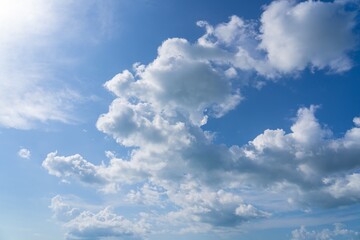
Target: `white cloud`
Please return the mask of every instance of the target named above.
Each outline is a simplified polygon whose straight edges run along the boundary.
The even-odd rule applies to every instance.
[[[344,225],[339,223],[335,223],[333,229],[326,229],[309,231],[303,226],[298,229],[293,230],[292,233],[292,240],[322,240],[341,239],[357,239],[360,234],[360,233],[352,230],[346,229]]]
[[[261,42],[260,47],[267,52],[269,63],[275,68],[284,73],[290,73],[294,71],[301,70],[309,66],[321,69],[328,67],[332,70],[340,72],[350,69],[352,65],[351,61],[347,55],[347,51],[353,50],[356,44],[355,37],[352,31],[355,25],[355,19],[356,13],[344,10],[344,4],[339,2],[306,1],[298,3],[295,1],[285,0],[283,1],[274,1],[266,8],[261,18]]]
[[[23,158],[28,159],[31,157],[31,153],[30,150],[29,150],[25,148],[21,148],[18,152],[19,153],[17,153],[19,157]]]

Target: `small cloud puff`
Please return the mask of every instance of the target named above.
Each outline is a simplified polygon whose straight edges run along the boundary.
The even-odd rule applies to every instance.
[[[31,155],[31,154],[30,150],[29,150],[25,148],[21,148],[18,152],[19,153],[17,153],[19,157],[26,159],[30,159]]]

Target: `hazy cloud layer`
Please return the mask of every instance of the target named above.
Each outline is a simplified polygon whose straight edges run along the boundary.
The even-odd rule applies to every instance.
[[[219,118],[236,107],[242,100],[241,89],[246,84],[257,87],[262,86],[262,82],[249,82],[241,77],[246,70],[262,76],[264,81],[269,78],[279,78],[284,74],[294,74],[308,67],[315,69],[329,69],[337,73],[351,68],[351,61],[347,53],[355,48],[355,37],[353,33],[355,13],[345,10],[344,2],[327,3],[308,1],[297,4],[291,1],[276,1],[266,7],[262,15],[260,31],[254,23],[232,16],[229,22],[213,26],[201,20],[198,25],[205,28],[205,34],[194,43],[178,38],[168,39],[159,47],[157,57],[146,66],[136,62],[132,70],[124,70],[104,85],[116,98],[111,104],[108,112],[100,116],[96,124],[99,130],[112,137],[121,145],[132,148],[130,156],[124,160],[108,153],[109,162],[95,165],[78,154],[70,156],[60,156],[55,152],[49,153],[43,164],[49,173],[67,181],[77,181],[107,193],[122,194],[126,203],[143,204],[152,207],[154,211],[140,215],[151,219],[152,229],[162,226],[170,226],[182,231],[209,231],[230,228],[237,229],[242,223],[272,217],[276,210],[285,211],[289,208],[298,209],[317,207],[335,207],[358,203],[360,199],[359,177],[360,135],[359,117],[354,117],[354,125],[341,137],[337,138],[314,117],[318,106],[312,106],[300,108],[289,133],[282,129],[267,129],[243,146],[214,144],[214,134],[201,129],[209,117]],[[64,226],[68,228],[71,237],[85,238],[92,231],[99,238],[109,236],[120,236],[129,222],[106,209],[99,212],[89,212],[85,210],[65,221]],[[274,207],[265,203],[259,192],[268,197],[269,203],[274,198],[280,199],[281,205]],[[329,18],[339,24],[335,29],[330,23]],[[295,237],[304,229],[293,233]],[[68,212],[68,207],[58,207]],[[135,233],[140,231],[131,229]]]

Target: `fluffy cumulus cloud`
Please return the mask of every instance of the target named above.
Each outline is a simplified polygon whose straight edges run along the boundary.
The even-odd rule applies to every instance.
[[[299,108],[289,133],[282,129],[267,129],[243,146],[235,145],[230,147],[214,143],[214,134],[202,129],[210,117],[219,118],[236,107],[241,102],[244,85],[259,87],[259,82],[252,83],[241,77],[244,72],[251,71],[263,76],[264,80],[299,71],[307,67],[322,69],[326,67],[336,72],[351,68],[351,62],[346,53],[355,47],[354,26],[354,13],[345,9],[345,2],[304,2],[276,1],[266,7],[261,19],[260,33],[255,23],[232,16],[229,22],[213,26],[203,20],[197,24],[205,29],[206,33],[194,43],[178,37],[164,41],[158,49],[157,57],[148,64],[135,63],[132,70],[125,70],[103,85],[116,96],[107,113],[99,116],[96,126],[102,132],[112,137],[120,145],[131,148],[131,154],[123,159],[107,154],[109,160],[97,166],[78,154],[70,156],[60,156],[55,152],[49,153],[42,166],[51,174],[67,181],[77,181],[106,193],[119,194],[125,204],[145,205],[153,210],[140,214],[138,219],[145,216],[153,223],[152,229],[161,228],[172,229],[169,225],[184,232],[193,231],[217,231],[230,228],[237,229],[245,222],[253,222],[272,217],[276,209],[284,211],[290,206],[299,209],[306,207],[335,207],[358,203],[360,199],[359,179],[360,133],[359,117],[354,117],[354,126],[338,139],[316,117],[317,106]],[[74,210],[53,198],[55,215],[66,217],[64,225],[74,239],[91,233],[100,238],[110,236],[127,236],[126,228],[130,222],[105,208],[100,211]],[[142,222],[138,220],[129,231],[134,233],[141,232],[137,227]],[[282,206],[274,208],[269,202],[280,198]],[[333,21],[338,24],[336,28],[330,27]],[[260,195],[269,198],[266,204],[264,200]]]
[[[298,70],[303,70],[305,67],[310,66],[320,69],[328,67],[334,71],[341,71],[348,70],[352,65],[351,61],[347,55],[347,52],[355,47],[356,43],[355,38],[352,31],[355,25],[356,12],[350,12],[345,10],[344,5],[345,1],[326,2],[316,1],[308,1],[297,3],[294,1],[276,1],[267,6],[261,18],[261,42],[260,47],[264,49],[267,53],[268,59],[270,64],[281,72],[287,73]]]

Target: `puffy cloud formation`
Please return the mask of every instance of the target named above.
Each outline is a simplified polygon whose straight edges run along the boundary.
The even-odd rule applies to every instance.
[[[19,153],[17,153],[19,157],[26,159],[29,159],[31,157],[31,153],[30,150],[29,150],[25,148],[21,148],[18,152]]]
[[[331,229],[324,229],[320,231],[309,231],[303,226],[300,228],[293,231],[292,232],[292,240],[320,240],[341,239],[357,239],[360,234],[360,233],[355,231],[346,229],[343,224],[337,223],[335,224],[334,225],[334,229],[330,230]]]
[[[120,145],[131,148],[131,154],[125,160],[108,153],[109,162],[97,166],[78,154],[71,156],[58,156],[56,152],[49,153],[42,165],[49,173],[65,180],[75,180],[107,193],[121,194],[126,203],[141,204],[151,207],[152,211],[145,214],[153,224],[152,229],[170,225],[183,231],[208,231],[232,228],[237,230],[242,223],[271,217],[275,210],[285,211],[290,205],[298,210],[307,207],[335,207],[358,203],[360,199],[359,179],[360,133],[359,117],[354,118],[354,126],[341,137],[333,137],[332,132],[321,124],[315,116],[316,106],[300,108],[289,133],[282,129],[267,129],[243,146],[234,145],[230,147],[214,143],[214,134],[203,130],[202,126],[206,124],[209,117],[219,118],[236,107],[242,99],[240,88],[249,83],[241,74],[246,71],[252,71],[266,78],[274,78],[310,67],[322,69],[328,67],[334,71],[344,71],[352,66],[346,52],[354,49],[354,13],[345,9],[344,3],[337,2],[327,3],[309,1],[297,4],[289,1],[276,1],[266,7],[261,19],[261,34],[256,29],[256,25],[233,15],[229,22],[213,26],[203,21],[198,22],[207,32],[194,43],[190,43],[186,39],[174,38],[164,41],[158,49],[157,57],[147,65],[136,63],[131,71],[126,69],[107,82],[104,86],[117,97],[111,104],[108,112],[100,116],[96,124],[99,130],[113,137]],[[106,210],[97,213],[87,212],[74,216],[69,213],[70,209],[60,204],[59,208],[65,210],[67,216],[71,215],[65,224],[74,238],[94,231],[98,237],[119,236],[116,229],[121,229],[128,221]],[[337,35],[327,40],[327,44],[322,45],[316,28],[324,29],[322,37]],[[264,202],[263,195],[270,203],[273,199],[280,199],[281,206],[273,206]],[[333,19],[340,25],[335,29],[331,28],[327,19]],[[303,38],[294,37],[294,28],[298,28]],[[279,41],[284,46],[280,50],[278,33],[286,38]],[[287,59],[294,52],[299,51],[299,56]],[[271,26],[275,26],[279,33],[270,30]],[[327,47],[336,46],[338,47],[327,52]],[[319,50],[312,49],[321,45]],[[249,85],[259,86],[256,82]],[[311,21],[305,20],[311,15]],[[302,49],[306,45],[311,49]]]

